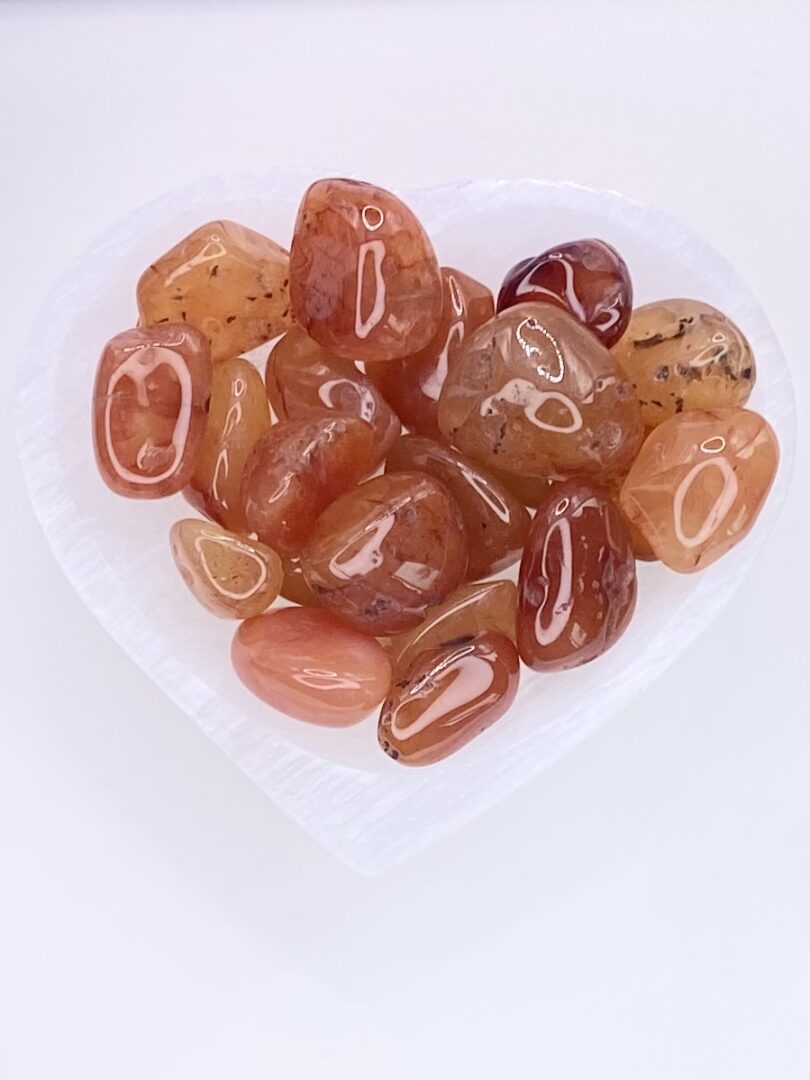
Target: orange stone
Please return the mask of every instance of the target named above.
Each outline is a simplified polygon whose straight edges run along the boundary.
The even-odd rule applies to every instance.
[[[538,508],[521,565],[518,589],[518,646],[522,661],[535,670],[548,671],[575,667],[597,658],[615,643],[627,627],[636,605],[636,576],[634,555],[625,522],[612,501],[598,489],[577,480],[555,485],[544,503]]]
[[[319,599],[311,590],[304,577],[300,559],[294,556],[288,556],[283,559],[284,576],[280,594],[286,599],[300,606],[321,607]]]
[[[461,748],[503,716],[514,700],[519,682],[519,661],[515,646],[509,638],[496,632],[484,631],[449,642],[417,655],[404,673],[395,675],[394,685],[382,708],[378,729],[378,740],[382,749],[393,759],[405,765],[427,765],[443,759]]]
[[[558,307],[540,303],[524,303],[501,312],[471,335],[445,382],[439,405],[439,424],[445,436],[465,454],[486,466],[521,477],[562,478],[571,476],[607,479],[625,471],[637,452],[642,438],[641,410],[633,388],[611,356],[591,332]]]
[[[443,483],[459,506],[467,536],[469,554],[467,576],[474,581],[505,569],[519,560],[530,528],[530,517],[524,505],[492,475],[443,444],[427,438],[414,435],[405,435],[392,446],[386,464],[386,473],[416,471],[427,473]]]
[[[461,513],[445,487],[431,477],[421,473],[398,473],[375,477],[339,498],[321,515],[300,557],[306,581],[323,605],[367,633],[382,636],[410,629],[424,619],[428,608],[442,602],[464,579],[467,562],[467,547]]]
[[[204,438],[191,481],[184,494],[190,503],[203,514],[229,529],[240,533],[248,531],[241,498],[242,473],[248,457],[259,438],[270,429],[270,413],[261,376],[254,366],[245,359],[237,357],[217,364],[213,372],[210,405]]]
[[[375,385],[350,361],[330,354],[314,341],[299,327],[293,327],[275,345],[268,360],[266,372],[267,393],[276,415],[281,419],[313,418],[330,411],[358,417],[370,424],[374,431],[374,463],[382,461],[401,429],[400,421]]]
[[[455,269],[442,267],[442,313],[438,329],[432,340],[421,351],[402,359],[368,364],[367,373],[406,426],[413,432],[437,439],[442,438],[437,419],[438,401],[448,370],[455,362],[464,339],[495,314],[492,292],[483,284]]]
[[[325,414],[320,418],[282,421],[272,426],[254,447],[244,469],[242,488],[244,512],[249,528],[263,541],[284,555],[296,554],[309,536],[320,513],[339,495],[356,484],[373,466],[373,431],[365,421],[352,417]]]
[[[274,551],[257,541],[249,541],[212,523],[195,519],[184,519],[174,524],[170,531],[170,546],[175,563],[182,578],[198,601],[211,613],[223,618],[245,619],[263,613],[278,596],[283,576],[281,559]]]
[[[158,327],[129,329],[115,336],[105,346],[98,365],[93,395],[93,438],[98,469],[107,486],[117,494],[135,498],[157,498],[174,494],[187,484],[196,465],[206,425],[206,415],[211,385],[211,365],[208,342],[196,328],[180,324],[165,324]]]
[[[675,299],[650,303],[634,310],[627,331],[611,352],[633,384],[640,399],[644,424],[651,428],[679,412],[743,406],[748,399],[756,379],[756,367],[751,347],[743,334],[723,313],[707,304],[687,299]]]
[[[348,626],[329,612],[301,607],[289,607],[253,618],[241,624],[234,637],[231,656],[236,673],[249,690],[273,708],[295,718],[324,726],[343,727],[359,722],[384,700],[390,686],[391,666],[385,652],[377,642]]]
[[[315,340],[332,353],[350,360],[386,360],[409,355],[425,347],[437,333],[442,305],[441,276],[430,240],[414,214],[393,194],[371,184],[347,179],[321,179],[309,187],[299,208],[290,256],[290,290],[295,321]]]
[[[752,528],[773,482],[779,459],[778,443],[771,427],[759,414],[745,409],[734,408],[682,413],[663,422],[648,435],[621,488],[621,507],[626,517],[641,532],[659,559],[671,569],[686,573],[705,568],[742,540]]]
[[[198,327],[209,340],[213,362],[234,357],[250,350],[278,335],[291,325],[288,253],[273,241],[252,230],[231,221],[221,220],[202,225],[150,265],[137,282],[137,299],[141,325],[155,325],[165,322],[188,322]]]
[[[486,630],[496,631],[514,640],[516,636],[516,616],[517,594],[515,584],[507,579],[463,584],[443,603],[428,610],[425,620],[413,630],[397,635],[389,640],[387,650],[395,669],[401,671],[407,668],[416,655],[454,639]]]

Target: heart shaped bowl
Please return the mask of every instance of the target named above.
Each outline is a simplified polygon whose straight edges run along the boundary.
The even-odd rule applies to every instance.
[[[46,300],[32,328],[22,360],[17,393],[17,443],[33,505],[58,562],[91,611],[128,654],[285,812],[341,859],[363,873],[374,873],[418,850],[490,806],[565,754],[664,670],[714,619],[763,547],[786,494],[795,445],[794,395],[786,360],[760,306],[729,265],[701,239],[660,212],[613,193],[590,190],[573,184],[529,180],[462,183],[400,193],[422,220],[434,242],[441,264],[458,266],[496,289],[506,270],[521,257],[567,239],[596,235],[615,245],[630,265],[638,303],[674,296],[694,297],[718,306],[745,331],[757,356],[758,381],[750,403],[773,424],[781,443],[782,463],[768,502],[751,535],[730,554],[700,574],[683,577],[655,564],[639,564],[639,604],[628,631],[614,648],[595,662],[568,672],[543,675],[524,670],[516,703],[502,720],[451,759],[426,769],[405,769],[388,759],[376,746],[376,716],[349,730],[320,729],[279,715],[246,692],[230,668],[229,647],[235,624],[211,617],[198,606],[179,579],[169,554],[168,527],[191,510],[181,498],[138,502],[113,497],[97,476],[90,440],[90,402],[95,366],[104,341],[136,321],[134,289],[140,270],[198,224],[221,217],[235,219],[289,246],[297,204],[315,172],[302,170],[204,179],[144,206],[113,227],[77,260]]]

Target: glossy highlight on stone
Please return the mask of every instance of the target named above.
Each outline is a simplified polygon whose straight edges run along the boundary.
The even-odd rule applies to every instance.
[[[592,238],[561,244],[536,256],[522,260],[507,273],[498,296],[497,308],[499,312],[515,305],[529,301],[547,302],[561,307],[592,332],[606,348],[610,348],[623,334],[630,318],[633,295],[632,283],[627,265],[615,249],[604,241]]]
[[[332,353],[350,360],[387,360],[412,354],[425,347],[437,332],[442,307],[442,289],[438,263],[429,238],[413,213],[394,194],[366,182],[338,178],[318,180],[307,189],[298,212],[290,256],[291,299],[295,319],[307,334]]]
[[[188,482],[195,467],[205,428],[212,372],[208,343],[196,328],[180,324],[166,324],[159,327],[130,329],[115,336],[105,345],[98,365],[93,395],[93,438],[97,465],[103,481],[117,494],[134,498],[156,498],[171,495],[182,489]]]
[[[276,416],[282,419],[310,418],[332,412],[358,417],[368,423],[374,431],[374,462],[381,461],[402,429],[399,419],[372,381],[350,361],[330,354],[313,340],[299,327],[293,327],[274,345],[268,360],[266,372],[267,393]]]
[[[366,633],[382,636],[410,629],[423,620],[429,607],[441,603],[464,579],[467,563],[467,545],[460,511],[445,487],[431,477],[420,473],[393,473],[371,479],[338,499],[322,513],[300,557],[305,579],[322,604]]]
[[[437,762],[457,751],[503,716],[514,700],[519,680],[519,662],[513,641],[498,632],[485,631],[463,637],[418,654],[404,673],[395,675],[394,685],[382,708],[378,729],[378,740],[382,749],[393,759],[404,765],[425,765]]]
[[[758,414],[746,409],[733,408],[683,413],[665,421],[650,433],[622,485],[621,504],[624,514],[639,529],[659,559],[671,569],[685,573],[700,570],[717,560],[745,537],[754,524],[772,484],[779,461],[779,447],[771,426]]]
[[[497,631],[514,641],[516,637],[516,619],[517,593],[515,584],[507,579],[486,582],[465,583],[452,593],[445,602],[428,610],[425,620],[412,630],[392,637],[387,644],[388,654],[396,670],[403,671],[418,654],[454,639],[484,631]]]
[[[210,612],[218,617],[243,619],[262,614],[278,596],[283,576],[281,559],[274,551],[258,541],[250,541],[224,529],[214,523],[195,519],[184,519],[174,524],[170,531],[170,546],[175,563],[183,580],[198,601]]]
[[[239,357],[217,363],[213,371],[209,412],[202,444],[192,478],[184,493],[188,501],[203,514],[227,528],[239,533],[248,531],[241,498],[242,475],[248,456],[259,439],[270,427],[270,415],[263,382],[259,373],[249,361]]]
[[[297,554],[311,532],[319,514],[339,495],[355,485],[373,466],[373,430],[359,418],[326,414],[319,418],[283,421],[273,425],[254,447],[244,469],[242,484],[243,507],[248,526],[262,540],[284,555]]]
[[[598,489],[577,480],[555,485],[535,516],[520,571],[518,590],[518,647],[522,661],[533,669],[544,671],[567,669],[589,662],[608,650],[625,631],[634,610],[636,598],[636,577],[634,553],[623,517],[610,499]]]
[[[241,624],[234,637],[231,654],[235,671],[246,687],[267,704],[291,717],[328,727],[345,727],[359,722],[385,698],[391,683],[391,666],[385,652],[377,642],[348,626],[329,612],[299,607],[289,607],[256,617]]]
[[[690,299],[674,299],[654,302],[635,309],[626,332],[613,350],[613,355],[634,386],[640,401],[645,426],[652,427],[681,412],[743,406],[748,399],[756,379],[756,367],[751,347],[743,334],[723,313],[707,304]]]
[[[492,292],[483,284],[455,269],[445,267],[441,269],[442,283],[442,311],[438,329],[432,340],[420,351],[403,359],[368,364],[367,373],[410,431],[437,439],[442,439],[437,420],[438,402],[448,369],[454,364],[464,339],[495,314]]]
[[[427,473],[443,483],[457,503],[464,521],[469,555],[467,573],[468,579],[475,580],[503,570],[519,560],[530,527],[530,517],[524,505],[502,484],[484,469],[443,444],[421,436],[407,435],[400,438],[391,448],[386,463],[386,473],[414,471]]]
[[[210,341],[212,361],[217,362],[247,352],[284,331],[292,322],[289,293],[289,255],[278,244],[256,232],[232,221],[219,220],[201,226],[150,265],[137,282],[137,299],[141,325],[149,326],[169,322],[186,322],[197,326]]]
[[[632,386],[607,350],[585,328],[564,311],[549,304],[525,303],[502,311],[469,338],[445,383],[439,405],[439,424],[444,434],[461,452],[489,468],[523,478],[560,479],[571,477],[593,477],[605,480],[625,472],[640,446],[643,431],[639,403]]]

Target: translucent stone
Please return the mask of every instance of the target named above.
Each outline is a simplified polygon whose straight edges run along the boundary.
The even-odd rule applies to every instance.
[[[313,418],[329,411],[358,417],[370,424],[374,431],[374,462],[382,461],[401,429],[400,421],[375,385],[350,361],[330,354],[297,327],[293,327],[275,345],[268,360],[266,375],[267,392],[276,415],[283,419]]]
[[[259,439],[270,427],[270,415],[263,382],[257,369],[245,359],[236,357],[216,365],[213,372],[210,405],[203,441],[192,478],[184,493],[189,502],[202,513],[227,528],[240,533],[248,531],[241,498],[242,475],[248,456]]]
[[[281,595],[292,602],[301,606],[318,607],[322,606],[317,596],[311,590],[305,579],[299,558],[292,556],[283,558],[284,576],[281,591]]]
[[[714,562],[744,538],[754,524],[772,484],[779,461],[778,444],[773,430],[759,414],[745,409],[732,408],[684,413],[666,420],[648,435],[621,488],[621,504],[624,514],[643,535],[658,558],[671,569],[684,573],[700,570]]]
[[[300,557],[306,581],[324,605],[366,633],[382,636],[410,629],[423,620],[429,607],[442,602],[464,579],[467,562],[467,547],[461,513],[445,487],[426,474],[398,473],[377,477],[340,497],[321,515]]]
[[[216,362],[248,351],[278,335],[291,325],[288,253],[273,241],[252,230],[230,221],[220,220],[201,226],[150,265],[137,282],[137,299],[141,325],[154,325],[166,322],[188,322],[198,327],[210,341],[212,361]]]
[[[250,530],[280,553],[290,555],[298,552],[312,531],[318,515],[339,495],[355,485],[373,466],[373,432],[370,425],[355,417],[325,415],[321,418],[283,421],[273,425],[254,447],[244,469],[242,488],[244,512]]]
[[[437,439],[442,438],[437,419],[438,401],[448,370],[455,362],[464,339],[494,314],[494,303],[491,291],[483,284],[455,269],[442,267],[442,313],[438,329],[432,340],[418,353],[401,359],[368,364],[367,373],[407,427],[413,432]]]
[[[508,579],[463,584],[443,603],[428,610],[425,620],[414,629],[390,639],[387,647],[389,656],[396,670],[401,671],[408,667],[414,657],[420,653],[454,639],[486,630],[496,631],[514,640],[516,636],[516,616],[517,592],[514,583]]]
[[[467,342],[445,382],[439,405],[439,424],[445,436],[466,455],[489,467],[520,477],[563,478],[571,476],[605,478],[625,472],[642,442],[641,410],[632,386],[608,352],[588,330],[564,311],[548,304],[526,303],[505,310],[476,331]]]
[[[120,495],[136,498],[158,498],[176,493],[188,483],[194,470],[204,433],[211,385],[211,365],[208,342],[196,328],[180,324],[166,324],[158,327],[129,329],[113,337],[104,348],[98,365],[93,395],[93,431],[95,455],[100,474],[109,488]]]
[[[630,318],[633,296],[632,283],[627,265],[615,249],[602,240],[586,239],[562,244],[518,263],[507,273],[498,297],[497,310],[501,311],[520,303],[531,301],[552,303],[562,308],[590,330],[606,348],[610,348],[623,334]]]
[[[721,312],[707,304],[687,299],[673,299],[648,304],[634,310],[626,333],[613,349],[613,355],[634,385],[641,404],[643,420],[647,427],[653,427],[679,412],[742,406],[748,400],[756,378],[756,366],[749,343],[739,329]]]
[[[296,322],[326,350],[350,360],[387,360],[412,354],[425,347],[437,333],[442,303],[441,279],[438,264],[429,238],[412,212],[395,195],[371,184],[345,179],[322,179],[309,187],[298,211],[290,259],[291,299]]]
[[[382,708],[378,729],[378,740],[382,749],[393,759],[405,765],[426,765],[442,760],[461,748],[503,716],[514,700],[519,680],[519,660],[514,644],[509,638],[496,632],[486,631],[464,636],[418,654],[404,673],[395,675],[395,682]]]
[[[574,667],[595,659],[612,646],[625,630],[634,610],[636,598],[636,575],[634,554],[624,520],[612,501],[604,493],[583,482],[570,481],[554,486],[545,502],[538,508],[520,570],[518,590],[518,646],[522,660],[534,670],[556,670]]]
[[[198,601],[211,613],[223,618],[245,619],[260,614],[270,606],[279,594],[283,575],[281,560],[275,552],[258,541],[249,541],[212,523],[195,519],[184,519],[174,524],[170,531],[170,546],[175,563],[182,578]]]
[[[467,576],[473,580],[501,571],[519,560],[530,527],[530,517],[524,505],[494,477],[447,446],[425,437],[406,435],[393,444],[386,463],[386,473],[416,471],[427,473],[443,483],[458,504],[466,530],[469,554]]]
[[[249,619],[238,628],[232,644],[232,660],[236,673],[249,690],[275,709],[295,718],[324,726],[343,727],[359,722],[381,703],[389,690],[391,678],[390,662],[381,646],[326,611],[300,607],[289,607]]]

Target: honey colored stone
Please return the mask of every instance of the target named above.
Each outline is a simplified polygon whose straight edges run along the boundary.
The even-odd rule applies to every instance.
[[[370,425],[355,417],[325,415],[321,418],[283,421],[273,425],[255,446],[245,466],[242,484],[242,496],[245,516],[250,530],[284,556],[296,554],[309,536],[320,513],[340,494],[353,486],[370,471],[373,463],[373,432]]]
[[[510,474],[497,469],[489,469],[490,473],[504,485],[526,507],[535,508],[541,503],[548,493],[552,482],[546,478],[533,476],[527,476]]]
[[[643,535],[659,559],[673,570],[686,573],[706,568],[743,539],[753,526],[772,484],[779,461],[777,438],[768,423],[754,411],[733,408],[683,413],[663,422],[649,434],[621,489],[621,506],[625,515]]]
[[[411,629],[424,619],[428,608],[442,602],[464,579],[467,563],[467,547],[461,513],[445,487],[429,476],[419,473],[395,473],[373,478],[337,499],[321,516],[300,557],[305,579],[322,604],[360,629],[378,637]]]
[[[634,555],[625,522],[612,501],[598,489],[577,480],[555,485],[535,516],[520,571],[518,590],[518,648],[524,663],[536,670],[556,670],[574,667],[595,659],[611,647],[626,629],[636,602],[636,576]]]
[[[442,267],[442,312],[438,329],[432,340],[418,353],[401,359],[368,364],[367,373],[407,427],[413,432],[436,439],[442,438],[437,419],[438,401],[449,368],[454,364],[464,339],[495,314],[492,292],[483,284],[455,269]]]
[[[630,318],[633,295],[631,278],[626,263],[612,246],[601,240],[586,239],[562,244],[518,263],[507,273],[499,294],[497,308],[499,312],[520,303],[531,301],[547,302],[559,306],[591,331],[607,349],[622,337]]]
[[[638,450],[642,436],[641,412],[634,390],[609,353],[590,332],[561,309],[548,304],[526,303],[507,309],[479,328],[468,340],[445,382],[439,405],[439,424],[444,434],[461,452],[488,467],[520,477],[563,478],[574,476],[605,479],[624,473]]]
[[[330,354],[314,341],[299,327],[292,327],[275,345],[269,357],[266,372],[267,393],[276,415],[283,419],[312,418],[331,412],[360,417],[374,429],[374,458],[376,463],[382,460],[401,431],[400,421],[375,385],[350,361]]]
[[[321,607],[319,599],[311,590],[304,577],[300,559],[294,556],[283,558],[284,576],[281,591],[283,597],[298,605],[310,607]]]
[[[517,594],[515,584],[507,579],[463,584],[444,603],[428,610],[425,620],[413,630],[391,638],[388,643],[388,654],[396,670],[404,671],[418,654],[455,639],[485,631],[495,631],[515,640]]]
[[[441,276],[430,240],[413,213],[395,195],[371,184],[345,179],[322,179],[309,187],[299,208],[290,257],[291,300],[296,321],[315,340],[332,353],[350,360],[386,360],[409,355],[425,347],[437,333],[442,303]]]
[[[427,473],[443,483],[458,504],[467,534],[468,560],[467,575],[472,581],[501,571],[519,560],[530,527],[530,517],[524,505],[502,484],[485,470],[445,445],[421,436],[407,435],[400,438],[391,448],[386,464],[386,473],[416,471]]]
[[[289,294],[289,256],[285,250],[268,238],[232,221],[218,220],[201,226],[150,265],[137,282],[137,300],[141,325],[155,325],[165,322],[186,322],[197,326],[210,341],[212,361],[217,362],[247,352],[281,333],[292,324]]]
[[[395,674],[394,685],[382,708],[378,729],[378,740],[382,749],[393,759],[405,765],[427,765],[443,759],[461,748],[503,716],[514,700],[519,682],[519,663],[515,646],[509,638],[496,632],[485,631],[449,642],[417,655],[403,674]]]
[[[666,419],[684,411],[701,410],[742,406],[748,400],[756,378],[756,366],[750,345],[740,330],[721,312],[707,304],[687,299],[672,299],[644,305],[633,312],[627,331],[613,350],[613,355],[634,386],[641,403],[643,420],[647,427],[654,427]]]
[[[136,498],[158,498],[176,493],[188,483],[196,464],[203,437],[211,385],[211,364],[208,342],[196,328],[179,324],[166,324],[159,327],[130,329],[113,337],[104,348],[98,365],[93,395],[93,433],[96,462],[103,480],[116,494]]]
[[[249,690],[275,709],[292,717],[324,726],[343,727],[359,722],[384,700],[390,686],[391,666],[385,652],[377,642],[348,626],[329,612],[293,606],[249,619],[238,628],[232,644],[232,660],[236,673]]]
[[[216,365],[213,372],[209,412],[202,445],[191,481],[184,493],[188,501],[203,514],[227,528],[240,533],[248,531],[241,498],[242,473],[248,457],[259,438],[270,429],[270,413],[261,376],[254,366],[245,359],[236,357]]]
[[[195,519],[184,519],[174,524],[170,531],[170,546],[175,563],[182,578],[197,600],[211,613],[223,618],[245,619],[260,614],[270,606],[279,594],[283,575],[281,559],[274,551],[257,541],[249,541],[212,523]]]

